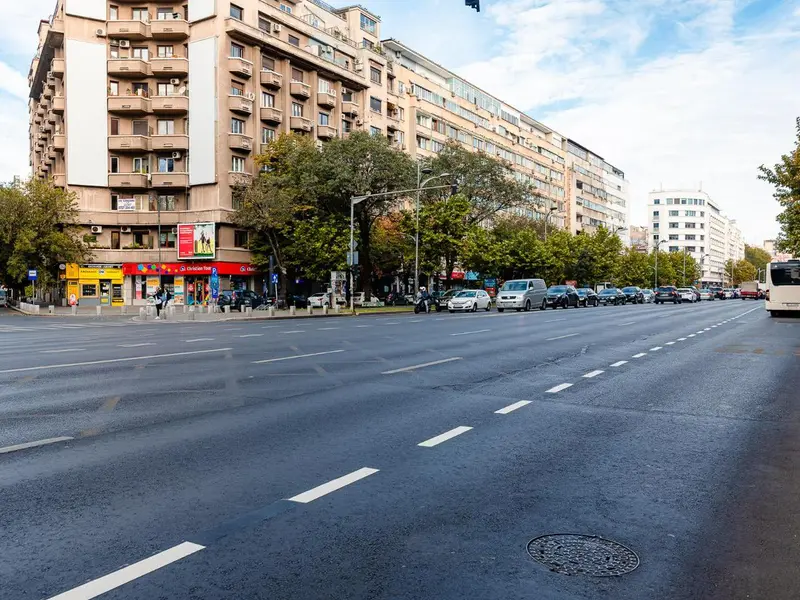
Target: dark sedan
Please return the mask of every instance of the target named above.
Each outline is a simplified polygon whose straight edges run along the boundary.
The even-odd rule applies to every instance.
[[[658,304],[666,302],[671,302],[675,304],[680,304],[682,301],[680,293],[675,286],[661,286],[656,289],[654,302]]]
[[[640,287],[633,286],[629,286],[622,288],[622,292],[625,294],[627,301],[633,304],[644,304],[644,295]]]
[[[580,303],[580,297],[575,288],[569,285],[558,285],[554,286],[550,286],[547,290],[545,298],[545,302],[546,306],[554,308],[568,308],[571,306],[578,307]]]
[[[598,306],[599,302],[597,293],[591,288],[580,288],[576,290],[580,298],[581,305],[585,307],[590,306]]]
[[[598,301],[603,304],[607,305],[611,304],[616,305],[624,305],[627,301],[627,297],[619,288],[606,288],[598,293]]]

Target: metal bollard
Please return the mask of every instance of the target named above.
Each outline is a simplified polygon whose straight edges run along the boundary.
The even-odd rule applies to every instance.
[[[230,309],[231,307],[229,305],[224,307],[224,311],[226,315],[229,314],[230,314]]]
[[[296,312],[296,307],[294,306],[290,306],[289,308],[289,312],[290,316],[295,316]]]
[[[251,307],[245,307],[245,315],[248,317],[252,317],[253,312],[253,308]]]
[[[186,314],[188,312],[188,308],[186,304],[184,304],[182,309],[184,314]]]
[[[328,308],[327,306],[323,306],[323,315],[328,315]]]
[[[48,314],[55,314],[55,307],[54,305],[50,305],[49,307],[48,305]]]
[[[120,308],[121,315],[127,315],[128,313],[128,306],[126,305],[122,305]]]
[[[275,310],[273,306],[270,306],[268,309],[268,316],[270,317],[274,317],[275,315]]]
[[[140,307],[139,312],[139,316],[141,319],[146,320],[147,318],[147,311],[146,307]]]
[[[169,315],[172,317],[174,317],[176,313],[176,307],[174,306],[169,306],[168,309]]]
[[[188,313],[188,320],[193,321],[195,320],[195,311],[191,310]]]
[[[313,314],[313,310],[311,306],[309,304],[307,307],[307,311],[308,315],[312,315]]]
[[[341,306],[338,304],[336,304],[334,308],[334,313],[336,314],[340,314],[341,310]]]
[[[39,313],[40,315],[40,305],[34,305],[34,313],[38,315]]]
[[[96,314],[97,316],[101,316],[102,314],[102,306],[98,306],[100,305],[96,306]]]

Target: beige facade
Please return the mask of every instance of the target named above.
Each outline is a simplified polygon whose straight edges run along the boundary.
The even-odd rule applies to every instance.
[[[160,2],[121,0],[58,0],[54,15],[39,26],[40,45],[30,69],[30,152],[34,176],[47,177],[77,194],[81,218],[95,246],[93,263],[110,265],[177,261],[176,230],[178,223],[211,222],[216,223],[216,262],[249,263],[246,232],[238,232],[229,220],[233,210],[232,187],[256,174],[255,154],[278,133],[293,131],[315,137],[321,143],[359,128],[388,137],[396,147],[418,157],[432,156],[449,139],[509,161],[518,179],[534,183],[543,197],[542,207],[524,214],[575,231],[574,220],[596,219],[587,204],[575,210],[578,194],[570,192],[582,178],[566,138],[395,40],[380,40],[380,18],[360,5],[336,9],[321,0],[259,0]],[[245,284],[260,289],[260,282],[250,278]]]

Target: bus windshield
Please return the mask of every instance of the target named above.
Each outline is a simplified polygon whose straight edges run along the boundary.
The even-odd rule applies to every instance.
[[[774,263],[770,265],[770,275],[772,286],[796,286],[800,285],[800,263]]]

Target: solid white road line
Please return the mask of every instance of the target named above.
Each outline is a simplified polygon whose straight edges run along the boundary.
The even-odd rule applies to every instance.
[[[118,347],[129,348],[130,348],[155,345],[155,343],[150,342],[148,343],[124,344],[119,344]]]
[[[670,342],[666,342],[665,345],[673,345],[677,342],[671,341]]]
[[[340,353],[346,351],[343,349],[338,349],[340,350],[327,351],[289,356],[271,359],[260,360],[258,361],[253,361],[253,364],[263,364],[297,359],[317,356],[333,354]]]
[[[481,333],[488,332],[492,331],[489,329],[484,329],[480,330],[470,331],[457,333],[449,334],[452,336],[458,336],[476,334]]]
[[[183,356],[211,353],[227,352],[233,348],[220,348],[195,351],[191,351],[132,357],[109,359],[72,363],[39,366],[0,370],[0,374],[31,371],[62,368],[88,366],[121,362],[125,362]]]
[[[49,438],[36,441],[13,445],[0,448],[0,454],[8,453],[20,450],[42,446],[64,441],[72,440],[74,438],[67,436],[63,436],[61,437]]]
[[[438,445],[455,437],[473,429],[472,427],[466,426],[460,426],[455,428],[418,444],[421,447],[433,447]]]
[[[184,542],[178,545],[141,561],[132,564],[126,567],[51,598],[48,600],[90,600],[130,582],[204,549],[206,547],[190,542]]]
[[[357,470],[351,473],[333,480],[290,498],[287,500],[301,503],[309,503],[321,497],[331,493],[367,477],[378,472],[380,470],[366,467]]]
[[[633,358],[640,358],[646,356],[646,353],[640,353],[633,355],[632,359]]]
[[[657,346],[650,349],[651,352],[658,351],[663,348],[661,347]]]
[[[383,375],[393,374],[410,371],[431,366],[433,366],[450,362],[460,360],[462,360],[462,357],[453,357],[449,358],[410,366],[392,370],[382,372]]]
[[[597,376],[603,373],[605,371],[601,370],[595,370],[590,372],[583,375],[583,378],[592,378]]]
[[[532,401],[522,400],[495,411],[494,410],[495,414],[504,414],[502,415],[508,414],[518,409],[531,403]]]
[[[188,339],[184,341],[187,343],[191,343],[205,341],[212,341],[215,339],[213,338],[196,338],[194,339]]]
[[[243,334],[245,335],[240,335],[237,337],[242,338],[261,337],[265,335],[266,334]]]
[[[623,365],[628,363],[629,362],[625,360],[621,360],[609,365],[612,367],[619,367]]]
[[[571,333],[573,334],[569,334],[561,336],[551,338],[547,338],[546,341],[552,341],[556,340],[563,339],[575,336],[580,335],[579,333]]]
[[[65,348],[67,349],[46,350],[41,352],[44,353],[61,353],[68,352],[83,351],[86,349],[82,348]]]
[[[547,390],[546,389],[546,393],[557,393],[570,387],[574,384],[568,383],[563,383]]]

